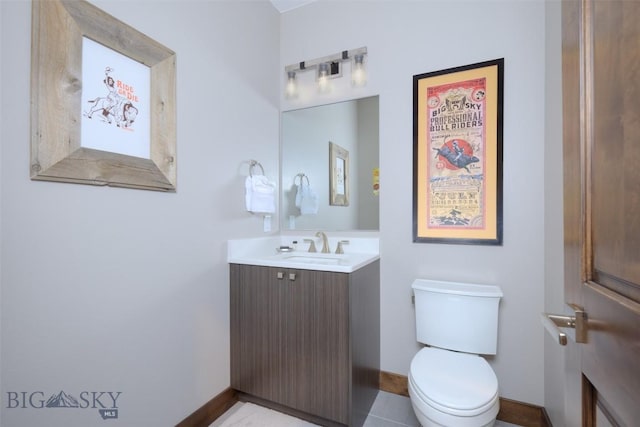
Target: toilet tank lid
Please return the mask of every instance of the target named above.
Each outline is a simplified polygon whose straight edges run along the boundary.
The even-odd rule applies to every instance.
[[[502,297],[503,293],[499,287],[494,285],[473,284],[469,283],[452,282],[424,279],[415,279],[411,288],[426,291],[440,293],[474,296],[485,297]]]

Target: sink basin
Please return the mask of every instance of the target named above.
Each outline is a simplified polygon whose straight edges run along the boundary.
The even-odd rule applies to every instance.
[[[341,258],[335,257],[318,257],[308,256],[295,255],[291,256],[286,256],[282,258],[290,262],[307,263],[312,264],[331,265],[335,265],[340,264]]]
[[[342,272],[352,272],[371,262],[379,258],[378,254],[359,254],[355,253],[345,254],[321,253],[295,252],[293,253],[280,254],[262,258],[260,265],[267,265],[279,267]]]

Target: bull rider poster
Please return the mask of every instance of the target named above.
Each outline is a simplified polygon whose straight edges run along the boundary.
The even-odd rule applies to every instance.
[[[414,76],[414,125],[413,240],[419,243],[438,243],[502,245],[502,150],[503,78],[504,58],[491,61],[422,74]]]

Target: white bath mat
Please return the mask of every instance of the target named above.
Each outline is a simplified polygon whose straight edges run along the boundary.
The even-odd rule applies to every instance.
[[[219,425],[221,427],[308,427],[316,425],[300,419],[266,408],[250,403],[244,403]]]

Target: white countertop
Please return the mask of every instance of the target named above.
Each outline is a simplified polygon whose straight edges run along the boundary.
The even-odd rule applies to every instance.
[[[313,236],[278,236],[261,238],[228,240],[227,263],[325,271],[351,273],[379,259],[379,238],[365,237],[367,238],[352,237],[328,236],[329,246],[334,252],[338,241],[348,239],[349,243],[344,245],[344,254],[326,253],[308,253],[309,243],[303,243],[305,238],[315,240],[317,248],[321,248],[320,239]],[[282,246],[296,247],[293,251],[279,253],[277,249]],[[297,245],[292,243],[298,241]]]

